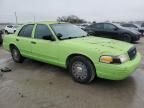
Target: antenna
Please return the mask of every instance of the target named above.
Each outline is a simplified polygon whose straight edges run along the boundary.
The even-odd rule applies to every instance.
[[[18,24],[18,18],[16,12],[14,12],[15,17],[16,25]]]

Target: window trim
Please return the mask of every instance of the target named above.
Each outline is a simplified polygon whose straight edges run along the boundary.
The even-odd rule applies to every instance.
[[[18,33],[17,35],[18,37],[27,38],[33,38],[33,32],[35,25],[36,24],[29,24],[22,26],[22,27]],[[22,30],[25,26],[29,26],[27,25],[33,25],[33,27],[32,32],[30,37],[25,37],[21,35],[19,35]]]

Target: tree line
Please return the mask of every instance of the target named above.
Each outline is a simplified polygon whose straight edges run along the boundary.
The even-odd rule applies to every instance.
[[[66,16],[58,17],[57,20],[59,22],[67,22],[75,24],[86,23],[87,21],[78,17],[74,15],[69,15],[71,16]]]

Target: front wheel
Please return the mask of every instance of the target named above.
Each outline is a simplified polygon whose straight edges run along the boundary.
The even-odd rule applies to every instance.
[[[129,42],[132,42],[132,39],[130,35],[128,34],[124,34],[122,38],[123,41],[131,43]]]
[[[88,83],[92,81],[95,77],[96,74],[95,69],[93,65],[90,60],[82,56],[75,56],[77,57],[73,57],[70,61],[69,66],[69,70],[74,80],[75,81],[81,83]]]
[[[11,54],[14,61],[18,63],[22,63],[24,60],[24,59],[20,53],[21,52],[17,49],[19,48],[13,47],[11,49]]]

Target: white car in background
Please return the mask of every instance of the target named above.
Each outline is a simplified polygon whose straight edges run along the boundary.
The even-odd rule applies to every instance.
[[[5,30],[5,33],[10,34],[12,34],[16,32],[16,26],[12,25],[7,25],[4,30]]]

